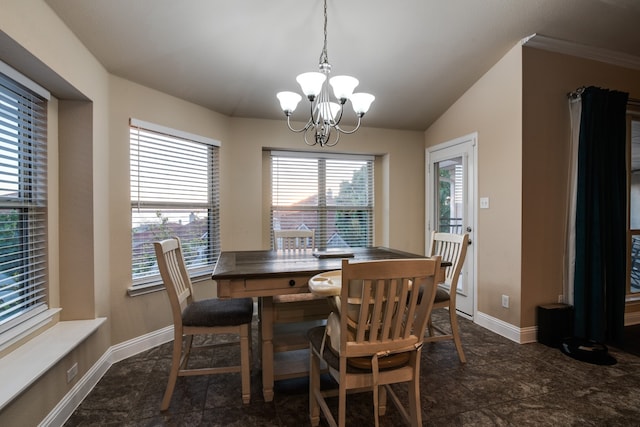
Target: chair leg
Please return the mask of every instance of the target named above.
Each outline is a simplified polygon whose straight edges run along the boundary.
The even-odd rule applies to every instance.
[[[263,395],[265,402],[272,402],[274,394],[273,388],[274,384],[274,370],[273,331],[273,297],[272,296],[261,297],[262,305],[261,342],[262,380],[263,386]]]
[[[449,310],[450,323],[453,337],[456,349],[460,359],[461,363],[466,363],[466,359],[462,347],[457,319],[457,315],[455,307],[450,307]]]
[[[244,324],[240,326],[240,338],[241,360],[241,365],[242,399],[244,404],[248,404],[250,401],[250,343],[249,345],[250,328],[250,324]]]
[[[174,389],[177,381],[178,374],[180,369],[182,356],[183,339],[182,334],[175,334],[172,356],[172,365],[163,399],[161,405],[161,411],[166,411],[169,407]]]
[[[409,382],[408,387],[408,395],[410,414],[409,414],[412,427],[418,427],[422,425],[421,416],[422,417],[420,400],[419,383],[420,376],[417,375]]]
[[[309,352],[310,356],[309,377],[309,411],[310,423],[312,427],[318,427],[320,420],[320,410],[316,394],[320,392],[320,362],[319,358],[311,345]]]
[[[341,381],[339,386],[338,405],[338,427],[345,427],[346,423],[346,388]]]
[[[386,414],[387,404],[387,388],[383,386],[381,386],[380,385],[378,395],[379,393],[378,402],[378,412],[379,416],[383,416]]]

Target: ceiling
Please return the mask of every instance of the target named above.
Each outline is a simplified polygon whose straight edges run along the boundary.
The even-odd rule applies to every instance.
[[[377,98],[363,120],[365,126],[423,131],[480,77],[521,39],[537,34],[640,57],[640,0],[328,0],[328,58],[333,67],[332,75],[349,74],[361,80],[357,91],[372,92]],[[323,43],[323,5],[321,0],[44,0],[50,6],[110,73],[192,102],[229,116],[285,120],[275,96],[279,90],[300,91],[295,79],[299,73],[316,70]],[[307,110],[301,105],[292,118],[302,120]]]

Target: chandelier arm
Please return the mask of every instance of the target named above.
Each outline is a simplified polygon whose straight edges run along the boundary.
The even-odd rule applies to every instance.
[[[331,142],[326,142],[321,146],[326,147],[331,147],[335,146],[338,142],[340,138],[340,132],[335,132],[335,134],[336,136],[334,141],[330,143]]]
[[[309,123],[312,124],[316,129],[321,121],[321,113],[318,106],[322,101],[323,94],[322,92],[317,95],[314,101],[310,103],[310,111],[309,118],[310,116]]]
[[[306,131],[304,134],[304,142],[309,146],[313,146],[317,144],[319,143],[315,137],[316,134],[314,132],[314,138],[313,142],[309,142],[307,136],[310,132],[309,131],[310,127],[309,126],[306,130]],[[314,128],[315,130],[315,127]]]
[[[291,126],[290,119],[290,115],[288,115],[287,118],[287,125],[290,130],[296,133],[299,133],[307,131],[310,127],[312,123],[312,121],[310,118],[309,120],[305,125],[305,126],[299,129],[296,129]]]
[[[339,123],[340,123],[343,116],[344,106],[344,104],[340,104],[340,109],[336,119],[334,119],[333,124],[334,127],[338,128]]]
[[[361,116],[358,116],[358,120],[357,124],[355,128],[351,130],[345,130],[336,124],[335,128],[340,132],[338,133],[351,134],[352,134],[356,132],[359,128],[361,124]]]

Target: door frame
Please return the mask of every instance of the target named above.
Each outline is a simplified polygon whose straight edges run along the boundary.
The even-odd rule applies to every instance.
[[[472,229],[469,238],[473,247],[472,252],[472,264],[470,272],[471,276],[472,295],[473,299],[471,317],[458,311],[461,316],[474,320],[477,309],[477,259],[478,237],[477,239],[478,215],[478,136],[478,132],[474,132],[427,148],[425,154],[425,254],[429,250],[428,246],[430,242],[430,233],[433,228],[431,224],[437,224],[437,218],[433,218],[434,212],[432,201],[430,176],[431,172],[431,160],[434,152],[440,151],[464,144],[470,144],[472,153],[473,159],[466,159],[468,178],[471,178],[471,185],[468,186],[467,202],[472,201],[471,222]]]

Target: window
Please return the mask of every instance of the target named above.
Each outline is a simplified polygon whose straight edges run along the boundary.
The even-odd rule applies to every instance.
[[[639,111],[632,110],[628,115],[630,131],[628,134],[630,138],[629,142],[630,146],[630,158],[629,175],[628,179],[629,185],[629,224],[628,237],[629,241],[628,246],[630,248],[628,261],[629,263],[628,275],[629,284],[627,290],[627,294],[632,294],[636,298],[640,292],[640,108],[635,108]]]
[[[374,203],[373,172],[374,158],[370,156],[362,156],[285,152],[271,152],[272,178],[272,195],[271,216],[273,229],[314,229],[317,248],[321,249],[335,247],[363,247],[372,246],[373,238],[373,221]]]
[[[133,288],[144,288],[161,283],[153,242],[174,236],[181,238],[186,265],[192,277],[210,274],[220,252],[219,231],[219,142],[206,138],[131,119],[130,138],[131,217],[132,223],[132,268]]]
[[[4,64],[0,62],[0,333],[5,332],[48,309],[47,244],[47,108],[48,92],[22,76]]]

